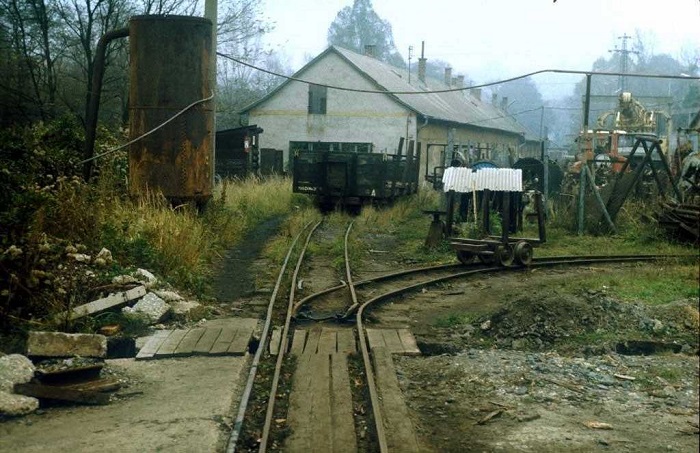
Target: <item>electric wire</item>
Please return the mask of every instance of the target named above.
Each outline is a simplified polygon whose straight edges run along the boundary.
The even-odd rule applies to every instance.
[[[209,97],[198,100],[190,104],[162,123],[154,128],[124,144],[79,162],[75,165],[80,165],[116,152],[131,145],[131,144],[135,143],[160,129],[190,109],[197,105],[208,101],[214,99],[214,94],[213,92]]]
[[[497,81],[463,87],[454,88],[439,90],[421,90],[405,91],[373,90],[345,87],[314,82],[307,80],[274,72],[246,62],[229,55],[217,52],[217,55],[252,69],[289,80],[332,89],[343,91],[372,94],[413,95],[437,94],[442,93],[457,92],[503,84],[545,73],[590,75],[638,77],[671,79],[690,80],[700,80],[700,76],[681,76],[654,74],[626,74],[614,72],[600,72],[575,70],[547,69],[539,70],[521,75]]]

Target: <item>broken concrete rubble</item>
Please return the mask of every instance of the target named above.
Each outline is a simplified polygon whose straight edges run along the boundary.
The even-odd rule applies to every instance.
[[[26,415],[35,411],[39,406],[39,400],[35,398],[21,395],[14,394],[7,392],[0,391],[0,416],[10,416],[12,417]]]
[[[155,324],[166,318],[172,308],[162,299],[153,293],[148,293],[132,307],[123,307],[122,312],[127,316],[140,317],[145,319],[150,324]]]
[[[173,319],[174,318],[181,321],[194,321],[198,320],[205,315],[205,311],[200,303],[193,301],[186,301],[182,300],[171,303]]]
[[[159,297],[167,302],[183,301],[185,299],[181,295],[174,291],[160,290],[155,290],[152,292]]]
[[[150,289],[150,288],[154,286],[158,283],[158,279],[152,273],[147,270],[139,268],[135,273],[135,278],[140,281],[144,283],[146,287]]]
[[[27,355],[41,357],[69,357],[73,356],[92,357],[102,358],[106,356],[107,350],[107,338],[103,335],[81,334],[70,334],[58,332],[41,332],[35,331],[29,333],[27,344]]]
[[[39,401],[34,398],[12,394],[15,385],[25,383],[30,381],[34,375],[35,368],[32,362],[25,356],[18,354],[0,356],[0,415],[9,416],[16,416],[25,415],[32,412],[37,409],[39,405]]]
[[[11,392],[15,384],[28,382],[34,375],[35,367],[31,361],[25,356],[18,354],[13,354],[0,357],[0,391]]]

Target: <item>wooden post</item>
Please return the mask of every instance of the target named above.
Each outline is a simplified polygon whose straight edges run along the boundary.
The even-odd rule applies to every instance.
[[[578,235],[582,235],[584,231],[585,211],[585,191],[586,177],[587,173],[586,170],[587,164],[584,160],[579,176],[578,218]]]
[[[510,225],[510,192],[501,192],[502,200],[501,207],[502,205],[501,226],[502,230],[501,235],[501,241],[505,246],[508,242],[509,233]]]
[[[490,222],[490,197],[491,191],[485,188],[482,192],[482,218],[484,233],[488,235],[491,233]]]
[[[447,236],[450,237],[452,236],[452,226],[454,219],[454,204],[455,194],[454,190],[450,190],[446,195],[446,228]]]
[[[544,244],[546,241],[545,215],[545,210],[543,201],[543,197],[542,193],[536,192],[535,197],[536,208],[538,220],[538,224],[539,242]]]

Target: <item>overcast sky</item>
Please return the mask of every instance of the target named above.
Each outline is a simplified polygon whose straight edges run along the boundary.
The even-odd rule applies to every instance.
[[[640,33],[647,48],[655,53],[667,53],[679,59],[682,52],[700,48],[700,0],[556,0],[383,0],[372,0],[374,10],[381,18],[390,21],[398,50],[407,60],[409,45],[414,47],[414,59],[420,56],[421,41],[425,41],[426,58],[445,60],[453,66],[453,74],[463,74],[478,84],[544,69],[590,70],[594,61],[623,43],[619,36]],[[353,0],[264,0],[263,14],[275,24],[275,30],[265,39],[268,44],[286,54],[292,69],[296,70],[327,47],[327,29],[343,6],[352,6]],[[579,77],[548,75],[535,77],[535,81],[548,98],[569,94]]]

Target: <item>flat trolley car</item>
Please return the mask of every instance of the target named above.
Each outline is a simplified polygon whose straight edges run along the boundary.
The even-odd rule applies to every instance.
[[[414,153],[412,140],[405,155],[401,153],[401,145],[397,154],[387,154],[383,153],[300,149],[293,150],[293,192],[313,195],[318,206],[323,210],[331,210],[336,207],[345,208],[358,208],[365,204],[387,204],[402,196],[417,193],[419,172],[420,148]]]
[[[522,169],[505,169],[485,168],[473,170],[469,168],[451,167],[446,169],[443,178],[443,188],[446,194],[447,206],[447,228],[450,235],[450,245],[455,252],[459,261],[464,264],[470,264],[477,256],[484,264],[496,264],[507,267],[512,265],[515,260],[516,264],[527,266],[532,262],[534,248],[546,241],[542,193],[534,192],[533,200],[538,226],[539,238],[519,238],[510,236],[510,232],[515,232],[522,223],[522,214],[521,204],[513,202],[522,198]],[[469,194],[473,196],[474,220],[477,216],[476,199],[481,200],[481,229],[485,236],[480,238],[462,238],[452,236],[452,224],[454,219],[455,205],[458,194]],[[501,220],[501,232],[499,236],[491,234],[490,210],[492,194],[498,199],[499,213]]]

